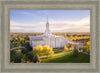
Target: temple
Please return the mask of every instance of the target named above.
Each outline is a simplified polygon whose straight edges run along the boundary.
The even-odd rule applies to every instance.
[[[39,36],[31,36],[30,39],[30,44],[33,48],[34,47],[38,45],[43,45],[41,46],[47,45],[52,48],[61,48],[68,44],[68,39],[66,39],[62,36],[51,35],[53,34],[50,32],[50,31],[48,19],[48,15],[47,17],[47,20],[45,33],[43,35]]]

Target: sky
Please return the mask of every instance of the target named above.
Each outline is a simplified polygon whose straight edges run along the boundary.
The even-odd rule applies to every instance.
[[[50,31],[53,32],[90,32],[90,10],[10,10],[10,32],[45,32],[47,19],[47,14],[48,16],[48,20],[50,28]]]

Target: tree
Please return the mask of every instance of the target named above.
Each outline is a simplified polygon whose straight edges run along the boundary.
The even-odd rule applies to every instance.
[[[28,41],[25,46],[29,51],[32,51],[32,47],[30,45]]]
[[[20,51],[24,54],[27,54],[28,52],[28,50],[26,49],[22,49],[22,51]]]
[[[14,47],[14,43],[10,43],[10,48],[13,48]]]
[[[74,46],[72,45],[70,48],[70,50],[74,50]]]
[[[49,50],[49,54],[47,55],[53,55],[54,53],[53,49],[51,47]]]
[[[13,50],[11,51],[10,52],[10,62],[14,61],[14,59],[16,55],[15,56],[16,52],[17,51]]]
[[[27,59],[28,61],[36,63],[36,62],[40,62],[40,59],[38,55],[35,55],[31,52],[30,51],[27,55]]]
[[[78,51],[75,47],[74,49],[73,54],[74,57],[78,57]]]
[[[67,47],[71,50],[75,49],[74,48],[74,46],[72,44],[68,43]]]
[[[44,47],[43,45],[43,54],[47,56],[48,58],[49,55],[53,55],[54,53],[52,49],[53,48],[48,47],[50,46],[45,45]]]
[[[68,43],[67,47],[70,48],[73,46],[72,44]]]
[[[41,56],[42,55],[43,47],[41,45],[37,45],[37,46],[33,48],[33,54],[36,56]]]
[[[44,47],[43,45],[43,53],[44,55],[48,55],[49,53],[49,46],[45,45]]]
[[[86,42],[84,42],[83,45],[83,51],[88,53],[89,55],[90,51],[90,41]]]
[[[68,51],[68,50],[67,46],[64,46],[64,50],[67,51]]]
[[[26,55],[24,54],[21,59],[21,63],[26,63]]]
[[[54,53],[52,49],[51,47],[50,49],[50,47],[46,45],[42,47],[43,46],[39,45],[33,48],[33,52],[34,56],[39,56],[46,55],[47,56],[55,54]]]
[[[40,62],[40,60],[39,56],[34,56],[33,58],[33,62],[36,63],[36,62]]]
[[[21,61],[21,57],[22,59],[23,55],[22,53],[16,53],[16,55],[14,59],[14,63],[20,63]]]
[[[21,50],[19,49],[18,48],[17,53],[21,53]]]
[[[31,62],[33,62],[33,57],[34,57],[32,52],[28,52],[30,53],[27,53],[27,60]]]

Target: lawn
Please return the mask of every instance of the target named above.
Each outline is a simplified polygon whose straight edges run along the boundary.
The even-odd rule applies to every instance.
[[[53,56],[48,58],[42,58],[41,61],[43,63],[89,63],[90,61],[90,56],[82,53],[81,54],[80,52],[78,57],[74,57],[73,54],[74,53],[69,53],[61,55],[57,56]]]
[[[58,52],[54,52],[54,54],[64,53],[66,51],[56,51]]]

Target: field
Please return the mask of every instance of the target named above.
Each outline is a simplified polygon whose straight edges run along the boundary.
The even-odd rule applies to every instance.
[[[25,33],[15,32],[11,32],[10,35],[10,62],[13,63],[89,63],[90,61],[90,54],[89,56],[90,52],[90,33],[88,32],[61,32],[53,33],[53,35],[61,35],[65,37],[67,39],[74,42],[78,43],[82,43],[83,45],[82,47],[77,50],[75,50],[74,46],[72,45],[74,44],[70,44],[66,45],[62,48],[56,48],[49,51],[50,53],[51,54],[45,53],[44,52],[44,51],[37,50],[38,48],[34,50],[33,49],[30,45],[30,36],[38,36],[44,34],[42,33]],[[74,54],[74,50],[76,51],[75,53],[76,54],[78,53],[77,57],[73,56]],[[44,48],[44,46],[43,46],[39,46],[37,47]],[[46,48],[49,46],[45,46]],[[36,55],[34,54],[38,54],[38,56]],[[68,52],[70,53],[67,53]],[[44,58],[41,58],[42,57]]]

